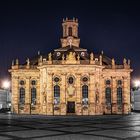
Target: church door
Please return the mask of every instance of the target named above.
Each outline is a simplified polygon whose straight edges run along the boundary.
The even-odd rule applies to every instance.
[[[67,113],[75,113],[75,102],[67,102]]]

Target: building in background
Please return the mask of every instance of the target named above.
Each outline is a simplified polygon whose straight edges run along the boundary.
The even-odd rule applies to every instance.
[[[80,39],[78,36],[78,20],[74,19],[70,20],[66,18],[64,19],[62,24],[63,30],[63,36],[61,39],[61,47],[57,49],[45,56],[39,54],[36,59],[27,59],[26,63],[22,64],[19,63],[18,59],[12,63],[12,68],[8,71],[11,73],[12,89],[12,112],[18,114],[33,114],[56,115],[67,115],[71,114],[80,115],[88,115],[111,114],[127,114],[131,111],[130,102],[130,73],[133,71],[130,67],[130,60],[126,60],[125,57],[122,65],[116,64],[115,60],[108,57],[102,52],[100,54],[90,53],[85,49],[80,47]]]
[[[0,112],[2,110],[6,110],[11,108],[11,94],[9,90],[4,89],[0,89]]]
[[[131,103],[132,107],[131,107],[133,111],[140,111],[140,88],[136,88],[132,90],[131,93]]]

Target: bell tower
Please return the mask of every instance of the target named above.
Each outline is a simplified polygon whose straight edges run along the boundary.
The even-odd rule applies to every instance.
[[[62,47],[72,46],[79,47],[80,41],[80,39],[78,37],[78,19],[76,18],[77,19],[73,18],[72,20],[67,18],[65,19],[63,19],[62,28],[63,26],[63,38],[61,38],[61,43]]]

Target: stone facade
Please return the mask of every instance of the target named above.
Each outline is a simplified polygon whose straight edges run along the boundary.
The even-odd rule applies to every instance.
[[[128,114],[130,111],[130,74],[132,71],[130,68],[130,60],[124,59],[122,65],[115,64],[115,60],[108,57],[103,54],[103,52],[100,54],[96,54],[92,53],[88,54],[87,49],[80,48],[80,40],[78,37],[78,20],[76,19],[68,20],[70,19],[64,19],[62,24],[63,28],[63,36],[61,39],[61,43],[62,47],[55,50],[46,57],[39,54],[35,60],[29,60],[28,58],[26,64],[20,65],[17,58],[15,63],[13,62],[10,70],[12,83],[12,112],[18,114],[33,114],[56,115],[67,115],[71,114],[80,115],[88,115],[111,114]]]

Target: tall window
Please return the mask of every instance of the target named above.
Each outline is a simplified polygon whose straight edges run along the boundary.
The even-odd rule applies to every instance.
[[[20,93],[19,98],[19,103],[21,104],[25,104],[25,89],[22,87],[21,86],[19,93],[20,91],[19,95]]]
[[[109,87],[107,87],[105,91],[106,104],[111,104],[111,88]]]
[[[123,88],[119,87],[117,89],[117,104],[120,104],[118,105],[122,104],[122,89]]]
[[[82,98],[88,98],[88,86],[87,85],[83,85],[82,88]]]
[[[72,36],[72,27],[70,27],[68,28],[69,36]]]
[[[32,87],[34,88],[31,88],[31,104],[34,105],[36,104],[36,88]]]
[[[88,105],[88,86],[87,85],[83,85],[82,88],[82,104],[84,105]]]
[[[60,87],[57,85],[55,85],[54,88],[54,104],[59,104],[60,102]]]

